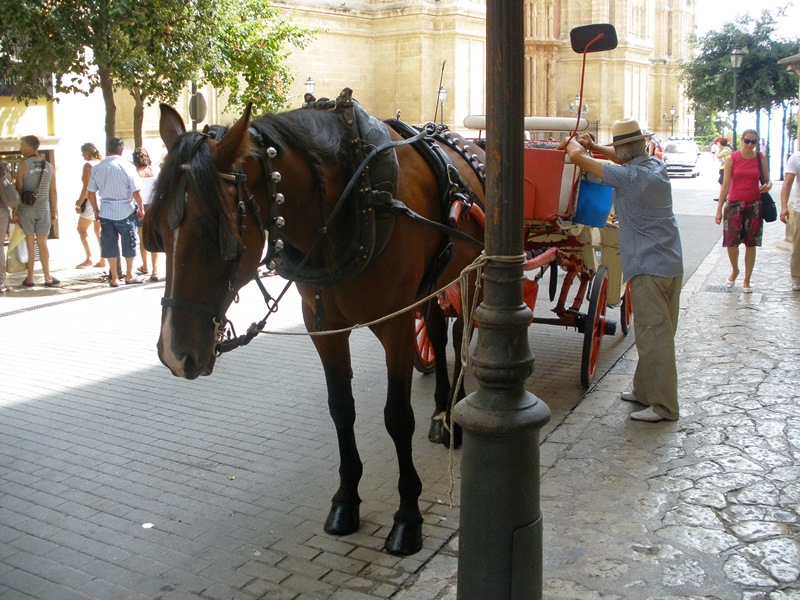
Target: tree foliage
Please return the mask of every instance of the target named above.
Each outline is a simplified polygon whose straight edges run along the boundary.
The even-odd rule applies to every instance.
[[[732,113],[734,77],[730,59],[731,52],[737,44],[741,47],[744,55],[738,78],[737,108],[741,111],[751,111],[770,110],[780,105],[784,100],[795,98],[797,93],[797,83],[795,78],[776,62],[780,59],[798,52],[800,37],[790,40],[775,38],[776,18],[783,16],[783,8],[774,16],[765,9],[756,20],[749,16],[738,16],[735,22],[725,23],[721,29],[692,40],[697,50],[696,55],[681,65],[681,77],[686,89],[687,96],[698,106],[709,112],[724,111]]]
[[[189,81],[209,82],[218,89],[228,91],[231,108],[238,108],[247,102],[253,102],[259,111],[277,110],[289,101],[288,89],[293,77],[283,62],[288,54],[287,45],[303,49],[315,33],[285,20],[266,0],[17,0],[13,10],[5,11],[0,36],[0,69],[17,84],[17,99],[25,102],[59,93],[89,93],[98,88],[102,89],[106,110],[106,135],[113,137],[116,118],[114,91],[127,90],[135,99],[134,124],[136,143],[141,145],[141,123],[144,106],[160,101],[174,103]]]

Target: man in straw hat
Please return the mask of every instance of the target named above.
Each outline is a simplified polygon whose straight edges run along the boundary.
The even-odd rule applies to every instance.
[[[639,357],[632,384],[620,394],[623,400],[639,403],[647,407],[630,414],[633,420],[653,422],[678,419],[679,413],[674,338],[677,326],[683,271],[682,252],[678,226],[673,211],[671,185],[664,163],[647,153],[644,133],[636,120],[628,118],[614,122],[612,129],[613,141],[610,146],[597,145],[587,134],[562,142],[560,147],[566,150],[572,162],[584,170],[602,179],[604,184],[613,188],[615,208],[620,227],[620,249],[623,274],[631,283],[632,303],[636,326],[636,345]],[[586,149],[604,156],[610,160],[598,160],[587,154]]]

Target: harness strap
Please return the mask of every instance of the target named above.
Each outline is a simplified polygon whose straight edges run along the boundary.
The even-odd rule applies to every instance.
[[[217,307],[207,304],[181,300],[177,299],[165,297],[161,299],[161,305],[165,307],[183,309],[199,312],[204,312],[210,314],[216,318],[219,316],[219,311]]]
[[[402,214],[414,220],[422,222],[449,237],[458,239],[476,244],[482,247],[485,243],[457,229],[451,228],[450,226],[434,221],[422,216],[406,206],[401,200],[393,199],[385,208],[398,214]]]

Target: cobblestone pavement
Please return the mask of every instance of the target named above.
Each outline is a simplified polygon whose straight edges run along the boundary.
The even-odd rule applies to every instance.
[[[360,330],[352,335],[360,449],[365,463],[361,530],[355,535],[335,539],[323,533],[322,523],[337,481],[338,454],[319,361],[306,337],[261,336],[245,349],[224,356],[211,377],[189,382],[172,377],[154,353],[164,283],[109,288],[97,273],[55,268],[61,288],[16,288],[0,302],[0,322],[7,350],[0,371],[0,599],[231,598],[388,598],[405,585],[453,537],[458,525],[459,452],[453,455],[452,472],[446,449],[426,441],[427,422],[432,409],[432,378],[415,374],[413,402],[419,426],[415,439],[415,460],[425,486],[421,506],[426,519],[423,551],[411,557],[396,558],[381,551],[396,506],[396,459],[381,416],[386,386],[383,353],[370,332]],[[537,394],[547,395],[555,412],[548,431],[579,402],[585,392],[577,380],[583,336],[563,328],[543,327],[530,335],[543,376],[530,380]],[[254,286],[248,286],[229,316],[241,326],[264,314],[263,301]],[[290,293],[270,323],[272,331],[298,333],[302,330],[298,301]],[[618,335],[605,340],[599,370],[603,373],[633,341]],[[277,278],[262,279],[274,294],[284,282]],[[17,285],[23,274],[14,274],[10,282]],[[451,479],[455,506],[450,507]]]
[[[743,294],[740,282],[730,290],[723,285],[731,269],[721,247],[711,254],[684,289],[677,341],[682,419],[649,425],[628,419],[636,405],[618,400],[618,394],[631,379],[637,357],[633,348],[582,402],[542,441],[541,505],[544,518],[544,598],[556,600],[672,600],[779,600],[800,599],[800,293],[791,291],[786,250],[781,248],[782,226],[768,225],[753,277],[753,294]],[[399,600],[455,598],[457,537],[422,570],[417,582],[395,597]]]

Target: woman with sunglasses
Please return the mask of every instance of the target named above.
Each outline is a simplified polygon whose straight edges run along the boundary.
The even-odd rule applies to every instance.
[[[715,220],[717,224],[723,223],[723,245],[727,250],[732,269],[731,275],[726,282],[726,287],[732,288],[739,274],[738,260],[740,243],[745,245],[743,293],[752,293],[751,280],[756,254],[756,247],[761,245],[763,225],[760,200],[761,194],[772,188],[766,157],[758,151],[759,135],[755,129],[746,129],[741,136],[742,147],[725,158],[724,173]],[[763,171],[765,183],[761,182],[760,172]],[[723,208],[727,201],[727,206],[724,210],[723,219]]]

